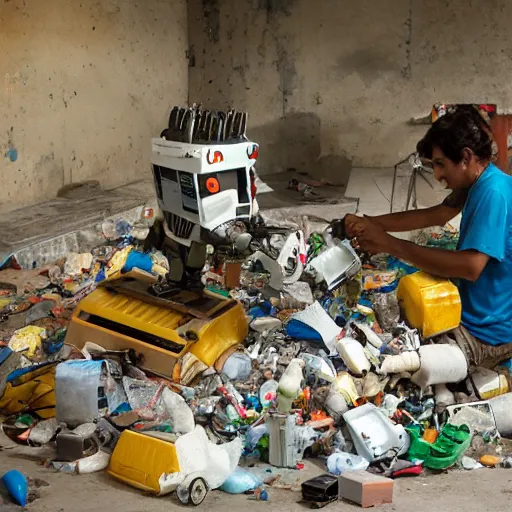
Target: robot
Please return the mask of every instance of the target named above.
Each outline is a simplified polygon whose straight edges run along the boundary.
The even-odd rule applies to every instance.
[[[215,240],[215,229],[239,219],[248,223],[258,211],[256,199],[256,176],[254,167],[259,153],[259,145],[248,140],[245,134],[247,114],[233,110],[226,112],[208,111],[194,105],[186,108],[174,107],[171,112],[168,127],[161,133],[161,137],[152,139],[152,168],[159,210],[156,221],[148,238],[148,243],[159,248],[170,248],[172,259],[169,280],[185,286],[197,281],[194,277],[204,265],[207,245]]]

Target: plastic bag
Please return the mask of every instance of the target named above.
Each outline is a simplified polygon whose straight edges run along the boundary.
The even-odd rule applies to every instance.
[[[329,472],[335,475],[339,475],[347,471],[365,471],[369,466],[369,461],[364,458],[363,457],[345,452],[336,452],[329,456],[327,460],[327,467]]]
[[[160,387],[157,383],[150,381],[144,381],[124,376],[123,379],[123,385],[131,408],[134,410],[144,409],[150,406],[158,392]]]
[[[161,397],[173,426],[173,431],[184,434],[192,432],[195,426],[194,417],[192,411],[183,398],[179,395],[168,388],[164,388]]]
[[[315,300],[312,293],[311,288],[307,282],[299,281],[292,284],[284,286],[283,290],[299,307],[305,305],[309,305],[313,304]]]
[[[35,444],[42,445],[47,444],[51,439],[57,430],[58,426],[56,418],[51,418],[46,420],[39,422],[35,427],[31,429],[29,436],[29,441]]]
[[[14,332],[14,333],[10,340],[8,345],[11,350],[15,352],[19,352],[29,359],[34,358],[41,347],[42,341],[46,336],[46,329],[35,326],[28,326]]]
[[[98,452],[88,457],[83,458],[78,460],[77,465],[78,469],[78,473],[82,474],[86,474],[101,471],[108,467],[111,456],[111,454],[101,450],[98,451]]]
[[[66,423],[70,426],[80,425],[92,421],[99,417],[98,398],[98,392],[104,361],[72,360],[58,364],[56,370],[55,383],[56,411],[57,421]]]
[[[34,323],[38,320],[50,316],[50,311],[56,306],[56,302],[52,300],[44,300],[36,304],[30,309],[27,316],[25,320],[25,325],[28,326]]]
[[[210,441],[203,427],[197,425],[193,431],[178,438],[175,444],[180,469],[178,473],[163,474],[160,478],[160,495],[174,490],[176,483],[183,481],[183,475],[188,475],[195,472],[200,472],[211,490],[219,488],[238,465],[242,451],[242,441],[238,437],[229,443],[216,445]]]
[[[389,293],[376,293],[373,297],[373,308],[380,326],[386,332],[391,332],[395,326],[399,323],[400,317],[400,309],[396,293],[393,292]]]
[[[468,425],[472,431],[483,433],[486,432],[492,432],[496,430],[496,424],[492,413],[488,412],[487,413],[474,407],[463,407],[450,419],[450,423],[455,426]]]
[[[91,267],[92,263],[93,257],[91,253],[72,253],[68,253],[64,267],[64,273],[70,276],[81,275],[85,271],[89,271]]]
[[[219,489],[230,494],[241,494],[251,490],[254,490],[263,485],[263,481],[251,473],[241,467],[237,467],[233,473],[229,476],[221,486]]]
[[[252,370],[252,363],[251,359],[248,355],[243,352],[235,352],[227,359],[223,367],[222,373],[226,375],[230,380],[240,381],[244,381],[248,379],[250,374]]]
[[[265,423],[248,429],[245,439],[245,445],[248,451],[251,452],[255,449],[258,443],[262,436],[268,433],[267,427]]]

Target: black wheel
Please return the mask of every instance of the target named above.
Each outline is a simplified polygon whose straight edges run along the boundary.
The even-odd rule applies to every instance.
[[[199,477],[192,481],[189,487],[189,498],[188,503],[194,506],[198,506],[203,502],[206,497],[208,493],[208,487],[206,483],[203,478]]]

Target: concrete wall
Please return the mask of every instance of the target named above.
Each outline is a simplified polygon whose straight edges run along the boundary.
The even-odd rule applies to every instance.
[[[249,135],[262,144],[259,171],[267,173],[292,167],[322,175],[343,174],[350,165],[362,167],[388,167],[412,151],[426,128],[407,125],[410,118],[428,114],[434,102],[495,102],[504,109],[512,108],[512,33],[510,29],[512,2],[505,0],[357,0],[189,0],[189,36],[192,54],[189,99],[214,107],[232,106],[249,111]]]
[[[165,126],[168,108],[174,104],[186,102],[188,90],[186,0],[0,0],[0,76],[4,78],[0,94],[0,166],[2,182],[0,189],[0,206],[23,205],[54,197],[58,189],[65,185],[86,180],[99,180],[104,187],[114,187],[150,174],[150,139]]]

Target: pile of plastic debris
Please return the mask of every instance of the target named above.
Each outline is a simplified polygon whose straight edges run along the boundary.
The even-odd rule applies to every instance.
[[[159,251],[142,252],[129,234],[84,254],[69,254],[65,260],[32,272],[11,268],[0,271],[0,410],[3,432],[17,444],[54,447],[55,453],[46,466],[65,472],[87,473],[106,469],[112,475],[135,486],[161,495],[175,490],[182,503],[200,504],[210,488],[232,493],[250,492],[253,499],[269,500],[268,487],[300,489],[300,470],[308,457],[322,458],[331,476],[364,471],[391,478],[421,473],[424,468],[441,471],[460,463],[465,469],[509,463],[502,452],[499,437],[512,435],[512,423],[508,414],[512,398],[508,369],[469,369],[460,349],[452,344],[435,343],[436,328],[424,321],[433,306],[442,326],[456,319],[453,302],[442,301],[453,292],[448,283],[433,281],[400,261],[382,256],[370,258],[357,254],[348,241],[333,238],[327,225],[302,218],[287,226],[264,223],[248,238],[245,224],[235,223],[226,234],[232,245],[210,251],[199,279],[211,295],[242,303],[246,318],[228,327],[219,316],[218,335],[203,343],[196,324],[206,321],[189,316],[175,329],[184,346],[175,365],[162,375],[132,347],[105,350],[99,337],[78,348],[65,334],[74,307],[100,285],[136,269],[161,280],[169,271],[169,260]],[[332,481],[324,478],[310,502],[325,502]],[[425,304],[418,290],[427,278],[432,304]],[[312,486],[306,482],[302,492],[310,492]],[[243,336],[227,335],[236,328]],[[136,336],[131,328],[125,339]]]

